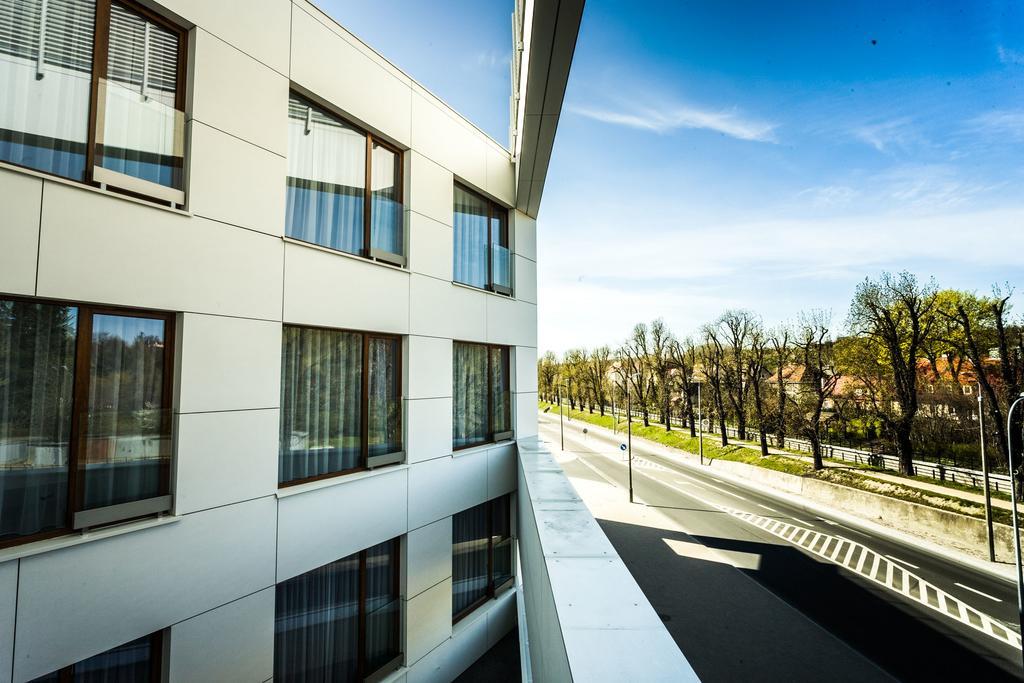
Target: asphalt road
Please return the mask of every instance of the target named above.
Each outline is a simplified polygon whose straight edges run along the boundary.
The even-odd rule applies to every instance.
[[[975,610],[1014,628],[1017,618],[1015,585],[925,550],[876,535],[862,527],[815,515],[778,498],[717,477],[713,466],[700,468],[662,454],[634,439],[634,491],[640,505],[655,506],[687,533],[606,520],[598,521],[699,675],[706,681],[867,681],[896,679],[910,681],[981,681],[1022,680],[1020,650],[964,623],[949,612],[938,612],[807,549],[803,545],[780,537],[739,516],[745,513],[818,533],[853,541],[895,564]],[[574,421],[566,423],[566,447],[577,459],[563,464],[569,477],[614,483],[626,492],[628,476],[625,454],[618,449],[621,439],[593,426]],[[558,416],[540,415],[541,436],[559,447]],[[685,550],[696,542],[735,562],[710,562]]]

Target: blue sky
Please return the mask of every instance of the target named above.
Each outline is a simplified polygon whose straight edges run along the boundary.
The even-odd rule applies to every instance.
[[[662,316],[677,333],[688,334],[729,307],[750,308],[774,325],[810,308],[831,308],[839,330],[855,286],[864,276],[904,268],[948,286],[987,292],[993,283],[1024,284],[1024,10],[1019,2],[725,2],[619,2],[588,0],[539,221],[539,343],[541,350],[621,342],[635,322]],[[338,19],[502,143],[506,141],[510,2],[331,1],[321,4]]]

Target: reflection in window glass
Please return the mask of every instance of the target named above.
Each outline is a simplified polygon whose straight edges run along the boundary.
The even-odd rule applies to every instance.
[[[399,199],[399,157],[395,152],[374,142],[372,147],[371,218],[371,247],[395,254],[404,254],[402,235],[402,206]]]
[[[469,612],[486,599],[495,595],[496,590],[512,578],[512,543],[510,521],[510,497],[506,495],[453,515],[452,580],[453,600],[452,611],[455,620]]]
[[[492,432],[496,434],[503,432],[511,431],[511,401],[509,361],[509,347],[491,347],[489,351],[490,355],[490,383],[492,418]]]
[[[488,346],[456,342],[453,345],[453,447],[457,449],[489,441],[491,436],[489,430],[488,407]]]
[[[368,344],[370,364],[369,368],[368,423],[368,453],[370,457],[398,452],[402,450],[401,437],[401,400],[399,367],[401,350],[399,340],[395,338],[379,337],[370,337]]]
[[[352,469],[362,465],[361,422],[362,398],[362,334],[315,328],[285,327],[283,331],[279,481],[283,483]]]
[[[366,137],[362,132],[314,107],[293,94],[289,103],[289,145],[287,191],[286,234],[291,237],[353,254],[361,254],[364,247],[364,209],[366,182]]]
[[[454,189],[454,279],[458,282],[482,288],[488,285],[488,227],[489,205],[485,199],[456,185]]]
[[[395,659],[400,653],[399,631],[400,603],[398,591],[398,541],[391,541],[374,547],[366,551],[366,602],[365,606],[366,618],[366,671],[373,672]]]
[[[78,310],[69,306],[0,300],[0,541],[61,528],[66,525],[69,445],[71,424]]]
[[[160,634],[154,634],[130,642],[76,663],[71,666],[44,676],[34,679],[29,683],[40,683],[52,681],[72,681],[76,683],[143,683],[147,681],[160,681],[161,673],[156,665],[159,660]]]

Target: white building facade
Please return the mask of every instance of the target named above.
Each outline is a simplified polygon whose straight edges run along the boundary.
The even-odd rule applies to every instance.
[[[515,626],[517,441],[536,436],[536,211],[548,153],[527,140],[531,111],[512,105],[523,128],[512,154],[305,0],[0,0],[0,681],[64,680],[90,670],[112,681],[451,680]],[[524,173],[518,155],[545,158]],[[518,8],[519,39],[533,12]]]

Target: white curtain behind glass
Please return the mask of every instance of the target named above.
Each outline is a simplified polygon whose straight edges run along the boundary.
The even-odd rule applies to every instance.
[[[454,193],[454,279],[459,282],[483,288],[487,285],[488,275],[487,264],[488,252],[488,203],[480,197],[455,185]]]
[[[487,346],[455,342],[453,346],[453,446],[457,448],[487,441],[490,437],[488,433],[488,402],[487,369],[488,365]]]

